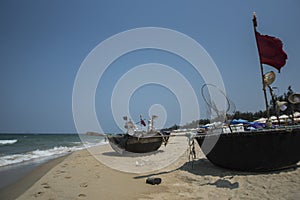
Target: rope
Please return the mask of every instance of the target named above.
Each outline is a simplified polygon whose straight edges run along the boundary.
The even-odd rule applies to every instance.
[[[163,133],[159,132],[160,135],[160,134],[163,140],[163,143],[166,147],[167,143],[169,142],[166,140],[166,137],[169,137],[167,135],[164,135]],[[170,136],[170,135],[169,136]]]
[[[190,161],[194,161],[196,158],[195,144],[194,139],[196,135],[196,133],[186,133],[186,137],[188,138],[188,151],[189,163],[192,163],[192,169],[193,167],[193,162]]]

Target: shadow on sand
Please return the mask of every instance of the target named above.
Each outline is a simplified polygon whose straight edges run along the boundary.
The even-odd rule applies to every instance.
[[[122,157],[139,157],[144,156],[157,155],[164,152],[163,150],[157,150],[157,151],[146,153],[135,153],[124,151],[123,154],[118,153],[114,151],[108,152],[101,153],[103,154],[101,155],[107,156]]]
[[[208,160],[206,158],[202,158],[197,160],[187,162],[180,167],[176,169],[169,171],[162,171],[157,173],[153,173],[145,175],[133,177],[136,179],[138,179],[168,174],[177,171],[185,171],[195,175],[202,176],[211,176],[217,178],[217,180],[213,182],[207,182],[203,183],[199,182],[199,186],[210,185],[214,185],[218,188],[222,188],[235,189],[239,187],[239,183],[237,182],[231,182],[231,179],[236,176],[260,175],[265,174],[274,174],[285,173],[296,170],[299,166],[300,165],[296,165],[292,167],[285,169],[275,171],[261,172],[248,172],[236,171],[219,167],[214,165]],[[190,182],[197,181],[197,180],[189,177],[184,177],[185,181],[186,182]]]
[[[185,164],[178,168],[178,170],[181,170],[186,171],[193,174],[203,176],[207,175],[219,177],[231,176],[242,175],[242,176],[264,174],[277,174],[296,170],[299,166],[300,165],[295,165],[291,167],[284,169],[274,171],[256,172],[237,171],[219,167],[211,163],[208,159],[204,158],[200,158],[202,159],[194,160],[196,161],[186,162]]]

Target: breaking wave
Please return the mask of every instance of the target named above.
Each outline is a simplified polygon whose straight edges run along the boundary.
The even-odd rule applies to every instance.
[[[22,163],[28,161],[39,160],[44,159],[48,159],[65,155],[72,152],[84,149],[90,147],[98,145],[103,145],[104,143],[99,144],[95,144],[89,143],[91,144],[86,144],[78,146],[69,147],[63,146],[55,147],[50,149],[44,150],[39,150],[39,149],[32,151],[24,153],[16,154],[1,156],[0,159],[0,167],[15,164]]]
[[[0,140],[0,145],[4,145],[13,144],[17,142],[19,140],[13,139],[15,140]]]

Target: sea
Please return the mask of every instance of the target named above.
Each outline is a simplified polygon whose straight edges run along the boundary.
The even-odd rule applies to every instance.
[[[0,189],[12,183],[23,176],[27,173],[32,170],[36,167],[52,159],[69,154],[72,152],[95,146],[100,145],[106,144],[107,142],[103,136],[96,136],[81,134],[82,135],[74,134],[0,134]]]

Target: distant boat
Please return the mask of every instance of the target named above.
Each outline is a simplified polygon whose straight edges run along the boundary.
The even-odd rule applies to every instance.
[[[153,124],[154,119],[158,116],[152,116],[151,120],[149,120],[148,127],[148,131],[137,130],[135,125],[130,119],[128,122],[127,117],[124,117],[124,120],[126,120],[125,127],[127,130],[126,134],[108,135],[107,137],[110,144],[113,149],[117,152],[121,154],[125,152],[140,153],[147,153],[157,151],[161,146],[163,144],[167,145],[170,133],[168,132],[163,132],[155,130]],[[140,120],[141,125],[145,125],[144,120]]]
[[[265,124],[266,128],[262,129],[247,131],[242,131],[227,133],[214,133],[214,132],[207,134],[200,133],[195,138],[209,161],[218,166],[234,170],[249,171],[264,171],[277,170],[294,166],[300,161],[300,126],[295,125],[278,127],[272,127],[272,123],[269,116],[265,120]],[[256,30],[257,23],[256,20],[256,16],[254,15],[253,21],[257,44],[259,51],[263,86],[267,115],[269,115],[268,104],[266,93],[266,88],[269,88],[272,96],[273,97],[271,85],[275,79],[275,72],[270,72],[264,75],[262,64],[268,64],[278,69],[279,70],[285,63],[287,57],[285,53],[282,49],[282,42],[277,38],[259,34]],[[293,94],[289,97],[289,101],[292,105],[300,103],[300,94]],[[211,145],[211,149],[206,149],[207,145]],[[273,61],[269,55],[275,56]],[[277,105],[281,105],[280,109],[286,108],[280,104]],[[294,124],[294,117],[291,118]]]

